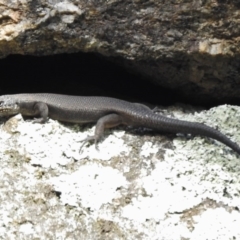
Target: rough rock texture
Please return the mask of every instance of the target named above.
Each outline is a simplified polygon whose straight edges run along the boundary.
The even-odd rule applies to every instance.
[[[173,240],[240,239],[240,180],[239,176],[240,168],[240,156],[224,145],[216,141],[201,137],[190,138],[161,135],[157,135],[146,130],[122,128],[107,131],[103,140],[99,145],[100,152],[96,151],[94,145],[86,145],[79,154],[80,141],[94,132],[94,127],[59,123],[51,120],[42,125],[24,121],[19,114],[1,125],[0,138],[0,169],[0,239],[86,239],[93,240],[104,239],[108,240],[117,239],[127,240],[144,239]],[[240,143],[240,108],[227,105],[193,114],[186,106],[182,108],[171,108],[163,114],[183,119],[203,122],[211,126],[216,127],[236,142]],[[137,134],[145,133],[141,137]]]
[[[14,53],[40,55],[82,51],[87,52],[96,52],[109,57],[132,70],[147,77],[158,84],[176,90],[191,101],[204,102],[211,100],[239,99],[240,93],[240,54],[240,47],[239,43],[240,29],[239,24],[240,14],[239,10],[240,4],[238,0],[225,1],[215,0],[208,0],[204,1],[198,0],[191,1],[187,0],[175,1],[107,0],[49,1],[0,0],[0,56],[3,57]]]

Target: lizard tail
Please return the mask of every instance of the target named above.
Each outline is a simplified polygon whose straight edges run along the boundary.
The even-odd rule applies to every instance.
[[[240,146],[236,143],[234,142],[225,135],[219,131],[213,128],[201,123],[195,122],[191,122],[174,119],[169,118],[155,114],[151,114],[151,117],[149,116],[152,119],[150,124],[149,125],[150,128],[154,128],[161,131],[175,133],[189,133],[195,135],[206,136],[219,141],[220,142],[226,145],[235,151],[239,154],[240,154]],[[147,124],[144,126],[148,127]]]

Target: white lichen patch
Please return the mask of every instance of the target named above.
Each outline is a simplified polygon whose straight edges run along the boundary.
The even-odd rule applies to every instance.
[[[69,1],[62,1],[64,2],[60,2],[54,5],[54,8],[60,13],[74,13],[81,14],[82,12],[82,10],[75,5]]]
[[[89,146],[85,146],[89,144],[87,144],[81,148],[81,150],[75,158],[76,159],[80,159],[87,158],[92,159],[109,160],[115,156],[121,156],[122,152],[126,154],[129,150],[129,149],[122,138],[121,140],[121,136],[123,136],[124,132],[122,131],[116,134],[114,133],[104,138],[104,139],[105,140],[98,142],[96,147],[94,143]],[[90,135],[94,134],[92,130]]]
[[[140,180],[138,180],[138,185],[142,187],[146,191],[146,196],[133,199],[133,202],[124,208],[123,214],[136,221],[144,222],[148,219],[155,219],[155,221],[159,221],[165,218],[168,213],[181,212],[185,210],[193,207],[201,202],[201,196],[197,196],[194,190],[191,182],[190,177],[186,177],[184,182],[180,181],[179,183],[177,176],[181,170],[173,169],[172,164],[175,160],[170,158],[166,160],[168,161],[160,162],[156,165],[154,170],[152,171],[151,175],[144,177]],[[189,167],[186,161],[186,163],[178,167],[184,169],[185,171],[189,171]],[[136,214],[131,214],[134,212]]]
[[[218,209],[209,209],[207,210],[199,216],[195,216],[193,219],[196,223],[195,227],[191,235],[191,239],[199,240],[206,239],[212,239],[212,240],[216,239],[222,240],[229,239],[239,239],[240,236],[239,231],[240,216],[239,211],[235,211],[229,212],[224,209],[220,208],[216,208]],[[217,234],[217,238],[216,237],[216,232]]]
[[[54,168],[60,165],[66,165],[73,160],[80,160],[86,158],[104,160],[108,160],[115,156],[118,156],[125,152],[129,151],[127,146],[121,138],[124,132],[120,131],[116,134],[109,135],[97,144],[98,150],[93,142],[84,144],[83,140],[89,136],[94,134],[95,127],[89,129],[83,133],[79,132],[74,132],[55,121],[49,120],[47,123],[43,124],[24,122],[20,115],[17,115],[18,121],[17,129],[15,125],[14,132],[19,132],[18,141],[16,146],[20,154],[28,153],[32,164],[40,165],[44,167],[50,167]],[[11,138],[11,135],[5,133],[7,138]]]
[[[148,157],[152,154],[153,154],[157,153],[159,149],[158,148],[155,144],[154,146],[153,143],[149,142],[145,142],[142,147],[140,155],[144,157]]]
[[[117,170],[110,167],[104,167],[98,164],[93,163],[82,166],[75,172],[70,175],[62,175],[56,178],[51,179],[50,181],[54,186],[57,191],[61,192],[61,200],[64,204],[68,204],[74,206],[78,206],[80,205],[86,208],[90,208],[94,212],[99,210],[103,204],[113,203],[112,202],[114,198],[119,198],[120,195],[117,189],[126,185],[127,182],[124,176]]]

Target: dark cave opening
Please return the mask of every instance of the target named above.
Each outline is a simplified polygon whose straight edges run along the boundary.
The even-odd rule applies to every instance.
[[[176,94],[170,90],[164,89],[139,76],[130,72],[101,56],[91,53],[76,53],[74,54],[62,54],[50,56],[39,57],[33,56],[11,55],[6,58],[1,60],[1,86],[0,88],[1,94],[23,93],[46,92],[74,95],[83,95],[107,96],[119,98],[137,102],[144,102],[156,105],[170,105],[179,100]]]
[[[222,103],[236,104],[240,103],[232,101],[214,102],[212,101],[203,105],[189,100],[180,95],[179,92],[160,87],[142,76],[136,74],[127,70],[113,61],[107,58],[94,53],[81,53],[62,54],[47,56],[34,56],[12,55],[0,60],[1,72],[1,79],[0,94],[25,93],[35,93],[40,92],[57,93],[73,95],[94,96],[108,96],[123,99],[134,102],[148,103],[153,106],[168,106],[177,103],[189,104],[206,108],[212,107]]]

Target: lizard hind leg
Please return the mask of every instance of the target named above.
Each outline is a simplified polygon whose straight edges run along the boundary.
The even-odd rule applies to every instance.
[[[111,128],[119,125],[123,123],[121,116],[115,113],[111,113],[102,117],[98,120],[95,128],[95,132],[93,136],[89,136],[82,140],[83,144],[81,146],[79,152],[80,152],[82,148],[85,144],[86,143],[90,141],[94,141],[95,145],[95,147],[98,151],[98,147],[97,144],[98,142],[101,138],[106,128]]]

